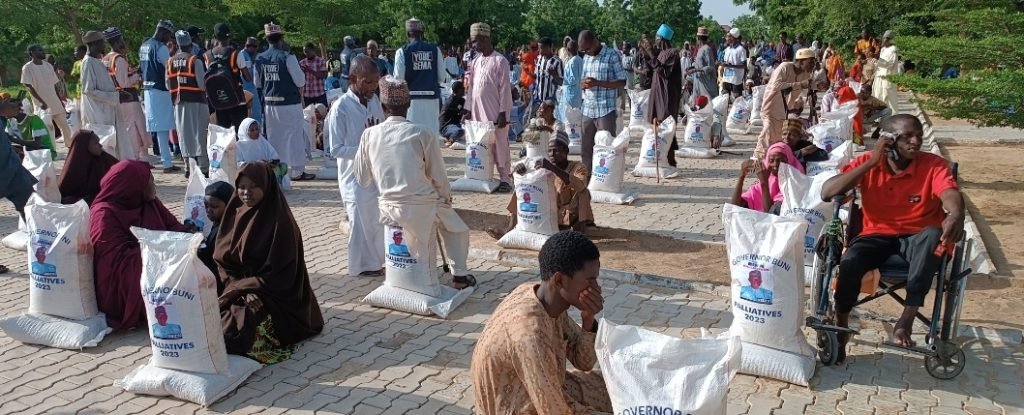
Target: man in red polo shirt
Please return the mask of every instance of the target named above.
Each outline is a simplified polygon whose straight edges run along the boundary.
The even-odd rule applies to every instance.
[[[842,173],[826,182],[822,190],[822,199],[828,200],[859,186],[862,200],[863,228],[859,235],[852,241],[841,259],[837,288],[834,296],[837,312],[837,325],[848,327],[849,314],[858,298],[860,282],[865,273],[882,265],[890,255],[900,255],[910,264],[905,309],[894,327],[892,342],[905,347],[912,346],[911,329],[916,314],[931,286],[934,276],[941,264],[938,247],[951,245],[963,237],[964,203],[947,161],[941,157],[920,150],[924,128],[917,118],[908,114],[899,114],[883,122],[881,137],[872,152],[860,156],[843,169]],[[845,359],[845,347],[850,337],[844,334],[840,339],[839,363]]]

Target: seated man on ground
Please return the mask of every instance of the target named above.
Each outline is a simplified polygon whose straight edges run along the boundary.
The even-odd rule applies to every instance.
[[[462,126],[462,121],[468,117],[469,112],[465,108],[465,89],[461,81],[455,81],[452,85],[452,94],[448,99],[441,111],[440,120],[441,129],[440,134],[445,140],[444,147],[448,147],[457,142],[461,143],[465,143],[465,131]]]
[[[537,137],[531,134],[532,131],[543,131],[549,133],[551,138],[549,140],[554,139],[559,136],[568,143],[568,136],[565,131],[564,124],[556,119],[555,115],[556,109],[556,103],[552,100],[545,100],[539,106],[537,110],[536,117],[530,120],[526,129],[522,136],[524,142],[533,142]],[[519,154],[520,158],[525,157],[527,153],[525,145],[523,146]]]
[[[862,85],[859,95],[859,103],[861,110],[864,125],[869,126],[877,122],[878,124],[873,133],[871,138],[878,139],[881,126],[883,122],[893,115],[891,110],[886,103],[872,96],[872,88],[871,84]]]
[[[598,283],[600,268],[600,254],[597,247],[584,234],[574,231],[563,231],[549,237],[539,254],[540,280],[526,283],[513,290],[496,309],[476,344],[471,363],[473,394],[477,411],[484,415],[520,413],[525,414],[586,414],[612,410],[606,387],[599,373],[591,372],[596,362],[595,339],[598,326],[596,316],[603,308],[602,290]],[[571,306],[580,310],[582,327],[570,318],[567,311]],[[566,359],[577,369],[586,373],[566,370]]]
[[[783,197],[779,184],[778,174],[779,166],[784,163],[791,165],[803,174],[805,169],[786,142],[777,142],[770,146],[762,162],[758,163],[753,160],[742,161],[740,174],[734,189],[734,193],[730,203],[745,208],[762,212],[778,214],[780,210]],[[746,177],[752,171],[759,180],[744,191],[744,182]],[[793,120],[799,124],[801,120]],[[784,127],[785,132],[789,127]]]
[[[907,113],[891,117],[883,124],[881,138],[872,151],[859,157],[842,169],[842,173],[826,182],[822,190],[822,200],[830,200],[859,186],[862,202],[862,231],[850,244],[840,262],[837,288],[834,295],[838,325],[848,327],[850,312],[857,300],[862,277],[868,272],[879,267],[892,255],[899,255],[910,264],[904,311],[894,327],[892,339],[895,344],[906,347],[913,346],[911,331],[916,313],[923,303],[941,263],[941,258],[936,253],[960,240],[964,234],[964,203],[947,161],[941,157],[920,150],[924,128],[917,118]],[[840,363],[845,359],[845,346],[849,340],[849,334],[840,334]]]
[[[581,162],[568,160],[568,142],[564,134],[551,139],[548,143],[548,157],[535,162],[535,169],[546,169],[555,174],[554,186],[557,200],[559,228],[582,231],[587,227],[595,226],[589,190],[587,188],[588,172]],[[509,222],[504,229],[490,228],[486,232],[495,239],[499,239],[514,228],[517,222],[517,195],[513,193],[507,209],[510,214]],[[525,174],[527,167],[524,160],[513,166],[513,171],[519,175]]]
[[[805,168],[808,162],[825,161],[829,159],[829,153],[813,144],[813,142],[807,139],[802,119],[792,117],[787,120],[783,130],[783,141],[787,143],[801,165]]]

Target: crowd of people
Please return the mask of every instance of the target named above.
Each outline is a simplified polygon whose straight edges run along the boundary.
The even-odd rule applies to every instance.
[[[778,174],[781,163],[803,171],[805,163],[827,155],[807,139],[805,114],[822,92],[821,113],[852,100],[859,104],[858,136],[876,122],[874,150],[857,158],[826,184],[821,197],[827,199],[860,188],[865,226],[843,257],[836,297],[840,325],[847,325],[862,275],[892,254],[903,255],[912,267],[906,307],[893,333],[895,342],[909,346],[911,325],[938,264],[937,247],[959,240],[963,231],[963,200],[942,158],[920,151],[924,129],[915,117],[897,113],[895,86],[885,77],[899,70],[893,35],[887,32],[879,43],[863,32],[853,52],[858,57],[847,74],[841,54],[832,45],[804,47],[801,36],[792,45],[783,31],[778,43],[750,42],[732,28],[720,46],[711,42],[707,28],[698,28],[694,43],[681,43],[668,24],[641,38],[637,47],[604,43],[589,29],[564,39],[558,51],[550,38],[539,38],[516,57],[497,52],[488,23],[473,23],[460,65],[456,48],[446,51],[425,39],[425,23],[413,17],[404,23],[409,42],[396,50],[392,65],[372,39],[362,49],[348,36],[337,59],[320,57],[314,45],[306,44],[301,60],[292,53],[279,24],[265,24],[266,50],[252,37],[237,49],[226,23],[213,26],[213,42],[204,50],[199,27],[180,30],[164,19],[141,46],[137,68],[126,61],[126,43],[118,28],[86,32],[80,67],[80,130],[68,126],[58,78],[40,46],[31,46],[22,78],[38,111],[53,120],[14,134],[8,125],[25,123],[20,100],[0,96],[0,191],[22,216],[36,180],[22,167],[16,145],[28,150],[47,145],[35,129],[58,129],[68,152],[59,186],[64,203],[89,203],[98,304],[113,329],[129,329],[145,322],[140,288],[141,248],[129,228],[195,233],[193,224],[180,222],[158,199],[147,150],[152,147],[166,173],[173,172],[171,137],[173,130],[182,157],[195,159],[202,175],[208,174],[207,133],[210,123],[235,131],[240,169],[234,183],[216,182],[206,188],[207,214],[214,226],[198,255],[218,277],[219,304],[228,351],[271,364],[288,358],[293,345],[324,330],[324,322],[306,270],[302,237],[281,185],[284,177],[298,182],[315,178],[303,170],[313,149],[336,161],[339,188],[349,222],[348,271],[351,276],[379,276],[385,272],[384,224],[395,226],[426,220],[435,222],[452,272],[452,288],[465,289],[478,283],[468,268],[469,229],[454,209],[441,146],[464,140],[463,120],[494,124],[498,139],[492,149],[503,194],[512,192],[513,175],[529,167],[554,172],[560,232],[549,238],[539,253],[540,279],[518,287],[502,301],[476,345],[471,366],[476,407],[484,414],[519,412],[568,413],[611,409],[599,375],[566,372],[566,359],[582,372],[593,369],[596,316],[603,309],[598,248],[583,234],[594,224],[587,188],[592,168],[595,135],[600,131],[616,132],[626,89],[650,90],[648,122],[683,118],[683,108],[706,105],[721,94],[732,100],[751,99],[751,87],[764,84],[762,115],[764,122],[752,160],[744,161],[731,203],[762,212],[777,212],[781,197]],[[519,122],[524,134],[551,133],[546,156],[532,165],[512,164],[510,144],[519,137],[509,132]],[[570,160],[564,119],[567,108],[582,113],[581,160]],[[114,126],[117,145],[109,152],[89,126]],[[511,196],[509,226],[489,230],[497,239],[515,225],[515,195]],[[568,316],[569,307],[580,309],[581,325]],[[748,186],[743,179],[755,174],[759,183]],[[527,119],[516,113],[529,108]]]

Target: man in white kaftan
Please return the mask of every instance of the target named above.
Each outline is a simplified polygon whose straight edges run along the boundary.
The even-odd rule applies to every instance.
[[[116,116],[120,99],[120,95],[107,69],[102,60],[105,42],[102,33],[90,31],[82,38],[88,48],[88,54],[83,58],[80,81],[81,91],[81,117],[83,125],[104,125],[116,127]],[[65,141],[70,146],[70,137]]]
[[[409,104],[409,94],[406,82],[389,77],[380,82],[381,102],[388,117],[384,122],[365,130],[355,160],[355,173],[360,185],[368,186],[375,184],[380,194],[379,199],[381,222],[388,225],[421,228],[426,232],[413,233],[414,236],[432,238],[435,226],[440,235],[452,267],[453,287],[459,289],[474,286],[477,281],[468,273],[467,262],[469,243],[469,229],[453,208],[451,191],[437,134],[424,129],[405,118]]]
[[[337,161],[339,189],[346,209],[349,225],[348,267],[350,276],[367,275],[381,275],[385,258],[384,231],[379,219],[378,191],[375,183],[359,183],[355,170],[355,160],[365,129],[380,122],[384,116],[379,100],[374,92],[379,76],[374,62],[363,54],[353,59],[350,69],[348,91],[332,104],[325,120],[325,129],[329,146],[328,151]]]
[[[872,93],[874,97],[886,103],[893,115],[898,114],[897,105],[897,97],[898,93],[897,86],[887,78],[888,76],[897,74],[898,64],[898,50],[896,46],[891,43],[893,35],[891,31],[887,31],[883,36],[882,43],[882,47],[877,60],[877,65],[872,86]]]
[[[405,24],[409,42],[406,46],[397,50],[395,54],[394,78],[408,82],[412,99],[408,115],[409,121],[436,134],[440,133],[439,117],[440,107],[440,85],[446,83],[449,78],[442,61],[444,56],[439,47],[423,40],[423,23],[415,17],[408,20]]]

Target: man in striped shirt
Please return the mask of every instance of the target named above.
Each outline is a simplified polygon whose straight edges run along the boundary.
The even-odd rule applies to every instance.
[[[534,100],[538,103],[548,100],[557,101],[557,93],[558,87],[563,83],[563,63],[560,58],[554,55],[553,42],[549,37],[540,38],[540,53],[537,58],[535,74],[536,84]]]

